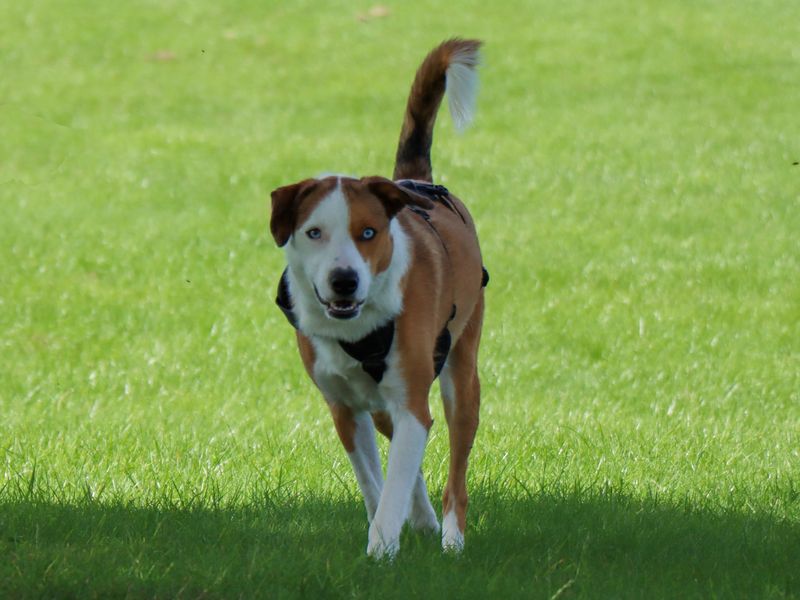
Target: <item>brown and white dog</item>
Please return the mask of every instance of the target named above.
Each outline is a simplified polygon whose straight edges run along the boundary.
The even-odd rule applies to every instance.
[[[306,370],[325,398],[363,494],[369,522],[367,553],[378,558],[397,554],[401,529],[407,520],[412,528],[436,532],[440,529],[420,467],[432,419],[428,402],[430,386],[439,373],[451,448],[449,475],[443,498],[442,545],[447,551],[463,549],[467,502],[466,469],[478,423],[480,389],[477,362],[484,308],[485,272],[473,221],[463,203],[441,186],[433,186],[430,153],[434,122],[445,90],[457,128],[471,121],[476,89],[479,41],[454,39],[442,43],[425,58],[413,81],[397,153],[393,180],[374,176],[359,179],[330,175],[281,187],[272,192],[271,232],[278,246],[284,248],[288,265],[279,287],[278,303],[296,328],[297,343]],[[391,440],[385,483],[375,438],[375,428]]]

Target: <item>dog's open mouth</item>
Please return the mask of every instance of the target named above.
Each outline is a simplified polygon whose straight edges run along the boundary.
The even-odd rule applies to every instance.
[[[339,319],[350,319],[357,316],[364,302],[351,299],[346,299],[330,301],[324,300],[320,295],[314,285],[315,292],[320,303],[326,307],[327,313],[331,317]]]
[[[358,313],[363,302],[358,302],[350,300],[341,300],[325,304],[329,315],[341,319],[347,319],[355,317]]]

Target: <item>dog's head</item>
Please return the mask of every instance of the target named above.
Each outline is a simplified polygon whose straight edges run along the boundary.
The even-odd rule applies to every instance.
[[[296,276],[312,287],[320,308],[331,319],[353,319],[359,315],[364,304],[368,302],[373,281],[390,267],[392,260],[394,244],[390,225],[396,214],[408,204],[432,209],[431,201],[415,194],[382,177],[367,177],[360,180],[335,176],[318,179],[309,179],[273,190],[272,195],[271,232],[278,246],[285,247],[288,262]]]

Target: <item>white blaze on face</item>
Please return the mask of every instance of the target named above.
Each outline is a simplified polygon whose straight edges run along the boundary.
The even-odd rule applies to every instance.
[[[321,200],[305,222],[298,227],[292,241],[294,258],[291,262],[301,267],[322,298],[327,301],[337,297],[330,286],[330,274],[335,269],[352,269],[358,276],[358,287],[354,295],[356,301],[362,301],[366,298],[371,281],[371,274],[369,266],[358,250],[351,236],[350,229],[350,209],[339,180],[335,189]],[[320,233],[319,239],[311,239],[306,233],[312,229],[318,229]]]

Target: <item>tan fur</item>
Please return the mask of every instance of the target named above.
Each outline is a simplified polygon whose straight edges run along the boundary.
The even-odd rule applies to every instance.
[[[465,531],[467,502],[466,479],[467,464],[478,423],[480,388],[477,370],[477,354],[483,314],[483,290],[481,286],[481,257],[472,222],[460,201],[453,200],[468,223],[462,222],[460,217],[445,207],[439,205],[432,213],[432,220],[441,236],[441,242],[419,216],[406,212],[399,217],[414,241],[414,268],[409,274],[405,288],[404,298],[406,309],[397,322],[406,380],[410,382],[409,408],[426,428],[432,426],[428,403],[428,394],[433,375],[431,360],[435,338],[431,333],[441,331],[451,313],[453,303],[457,308],[456,316],[449,326],[454,341],[448,360],[456,392],[453,407],[444,402],[450,438],[450,472],[443,499],[443,515],[454,507],[461,532]]]
[[[433,130],[439,106],[445,91],[446,71],[456,53],[467,51],[477,52],[482,42],[475,40],[450,39],[444,42],[429,53],[417,71],[409,97],[399,140],[393,179],[415,179],[425,181],[433,181],[430,154],[433,137]]]
[[[356,425],[352,409],[344,405],[337,403],[329,403],[329,408],[332,415],[337,433],[344,448],[349,454],[355,450],[355,445],[354,441]]]
[[[454,508],[461,531],[465,529],[467,504],[466,469],[478,422],[480,387],[477,371],[477,356],[483,316],[482,261],[474,224],[466,208],[460,200],[450,196],[458,213],[440,204],[428,212],[439,236],[420,216],[408,211],[401,211],[397,217],[412,241],[413,267],[406,276],[403,287],[404,311],[396,320],[396,333],[402,357],[401,365],[408,388],[408,409],[427,430],[433,425],[427,396],[434,377],[432,358],[437,334],[447,325],[453,337],[448,362],[455,389],[454,405],[445,404],[450,441],[450,468],[447,485],[443,494],[443,515]],[[391,239],[388,234],[388,218],[380,201],[363,189],[350,182],[345,186],[351,214],[351,233],[354,238],[368,226],[379,232],[375,239],[359,244],[359,249],[377,272],[385,269],[391,259]],[[337,433],[346,451],[352,452],[355,427],[352,411],[348,407],[328,401]],[[298,344],[307,372],[313,379],[314,350],[308,338],[297,332]],[[392,424],[388,413],[373,413],[373,419],[378,430],[391,440]],[[302,206],[309,212],[319,199],[315,192]],[[453,305],[457,307],[455,318],[448,324]]]
[[[369,191],[363,183],[352,180],[344,180],[343,187],[347,199],[350,212],[350,233],[356,244],[360,253],[370,265],[371,272],[375,275],[386,270],[391,262],[393,248],[393,244],[389,230],[389,220],[385,206]],[[363,230],[369,227],[376,231],[375,238],[368,240],[360,240]]]
[[[296,340],[303,364],[307,373],[312,380],[314,380],[314,374],[313,369],[316,359],[316,354],[310,340],[298,330],[296,330]]]
[[[326,399],[330,411],[334,422],[335,428],[342,444],[347,452],[351,452],[355,449],[354,439],[356,426],[352,410],[346,406]],[[309,339],[298,330],[296,334],[297,343],[301,358],[307,373],[314,381],[314,373],[313,373],[316,357],[313,345]]]
[[[379,176],[355,179],[333,177],[320,180],[308,180],[273,191],[272,233],[278,245],[284,245],[298,225],[304,222],[322,199],[341,183],[350,215],[349,232],[374,276],[390,268],[395,247],[390,231],[390,220],[396,217],[409,242],[410,265],[401,282],[402,310],[395,318],[395,342],[399,358],[399,367],[406,393],[406,408],[427,431],[432,425],[428,395],[435,376],[433,358],[437,338],[446,326],[453,338],[445,369],[454,395],[444,401],[450,444],[450,463],[448,479],[443,494],[443,515],[454,510],[461,534],[465,531],[467,506],[466,469],[478,424],[480,393],[477,360],[484,309],[484,291],[482,287],[482,258],[473,221],[462,201],[451,195],[449,199],[455,210],[416,195]],[[432,181],[429,149],[436,115],[445,87],[445,74],[454,55],[461,52],[476,52],[480,42],[473,40],[449,40],[432,51],[419,68],[410,95],[398,148],[394,177]],[[326,397],[340,441],[349,453],[354,452],[356,425],[352,408]],[[297,330],[297,343],[306,371],[313,379],[316,354],[311,340]],[[391,440],[395,428],[389,413],[382,410],[371,413],[376,429]],[[430,216],[430,224],[420,215],[404,208],[410,204],[425,208]],[[369,227],[376,231],[374,239],[362,240],[363,230]],[[454,305],[457,311],[451,320]]]
[[[283,246],[288,240],[296,227],[304,222],[317,206],[322,199],[332,191],[336,183],[335,178],[329,178],[324,180],[308,179],[295,184],[279,188],[272,192],[272,214],[270,226],[274,239],[279,246]]]
[[[380,411],[372,412],[372,418],[377,430],[388,439],[391,440],[393,435],[393,426],[391,416],[386,412]]]
[[[477,360],[484,306],[482,294],[458,342],[453,349],[448,360],[448,364],[455,390],[455,397],[452,404],[445,400],[445,415],[448,425],[450,445],[450,463],[448,480],[443,495],[443,514],[447,514],[454,507],[459,527],[463,533],[466,527],[466,513],[468,498],[466,486],[466,474],[468,459],[479,422],[480,392],[480,383],[477,372]]]

